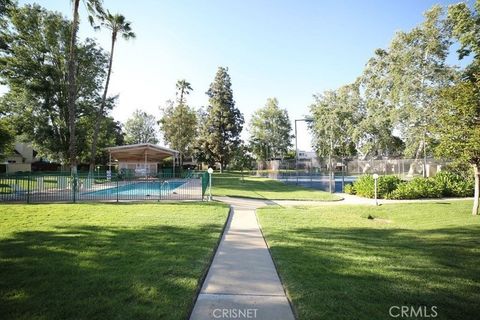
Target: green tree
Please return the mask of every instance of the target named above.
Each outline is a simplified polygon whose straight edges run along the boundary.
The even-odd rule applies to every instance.
[[[202,122],[200,129],[200,136],[197,142],[197,152],[198,158],[209,163],[215,162],[219,162],[221,173],[229,162],[234,152],[241,142],[240,135],[243,128],[244,120],[242,113],[236,108],[231,87],[231,81],[227,68],[220,67],[217,72],[215,78],[206,94],[209,96],[209,105],[207,108],[205,116],[200,118]]]
[[[475,183],[474,203],[472,211],[473,215],[479,213],[480,180],[479,172],[480,160],[480,36],[480,1],[478,0],[473,4],[473,8],[469,8],[466,3],[460,3],[450,6],[448,10],[448,25],[451,29],[453,36],[460,44],[458,51],[459,60],[468,56],[472,57],[471,63],[463,70],[463,80],[443,91],[443,103],[439,104],[440,123],[433,128],[440,136],[440,143],[437,148],[437,154],[448,157],[459,163],[468,163],[474,167]]]
[[[393,134],[398,117],[394,104],[391,99],[391,94],[393,85],[393,81],[389,73],[389,67],[392,62],[389,53],[385,50],[381,49],[377,49],[374,56],[368,61],[364,70],[359,80],[360,88],[362,95],[362,102],[359,106],[359,111],[361,114],[361,120],[354,132],[357,148],[362,158],[382,156],[399,156],[403,154],[404,148],[404,142]]]
[[[180,104],[186,104],[186,98],[185,96],[190,94],[190,92],[194,90],[192,88],[190,83],[184,79],[177,81],[176,86],[177,91],[176,93],[177,99],[177,103]]]
[[[15,140],[15,133],[8,118],[2,117],[0,117],[0,160],[2,160],[5,156],[10,154],[13,150],[13,148]]]
[[[68,117],[69,139],[69,160],[72,172],[72,173],[76,173],[77,169],[77,149],[76,126],[77,104],[77,87],[78,85],[76,75],[79,68],[79,62],[77,54],[77,35],[79,27],[79,8],[80,0],[71,0],[72,8],[72,22],[70,26],[70,33],[68,51],[68,70],[67,74],[68,90]],[[102,0],[85,0],[89,14],[89,20],[93,25],[93,15],[103,13]]]
[[[171,101],[167,102],[167,106],[163,110],[163,115],[159,122],[160,129],[163,133],[164,141],[172,148],[180,152],[180,164],[182,167],[184,157],[192,155],[192,151],[197,133],[197,112],[186,104],[186,97],[192,89],[191,85],[185,80],[179,80],[176,85],[177,91],[177,99],[176,103]]]
[[[97,143],[102,119],[104,119],[104,115],[111,73],[112,69],[115,45],[118,35],[121,35],[123,39],[128,40],[135,38],[135,34],[131,28],[131,22],[127,21],[123,15],[119,14],[111,14],[108,10],[105,12],[97,15],[103,27],[111,31],[111,46],[109,58],[108,70],[101,102],[97,115],[95,123],[91,150],[90,165],[90,172],[93,172],[95,165],[95,161],[97,149]]]
[[[70,30],[70,22],[65,20],[60,14],[48,11],[37,5],[29,5],[11,10],[7,28],[0,31],[0,37],[7,46],[0,50],[0,78],[9,90],[0,100],[1,109],[11,118],[18,133],[23,135],[28,141],[33,142],[37,151],[52,160],[68,163],[70,144],[67,73],[67,61]],[[100,101],[100,95],[108,61],[105,52],[92,40],[88,39],[78,44],[77,49],[78,71],[76,76],[77,82],[77,105],[75,118],[79,121],[91,114],[94,108]],[[82,139],[92,124],[78,126],[77,130]],[[86,142],[77,140],[78,155],[85,153]]]
[[[121,123],[115,120],[110,116],[101,115],[103,117],[97,139],[97,143],[98,151],[96,155],[95,163],[100,164],[105,164],[109,162],[109,154],[106,149],[107,147],[123,145],[125,139]],[[79,141],[85,141],[88,152],[80,153],[79,160],[83,163],[89,163],[91,155],[90,153],[91,145],[90,145],[93,139],[94,130],[94,126],[96,122],[96,113],[91,113],[89,116],[81,118],[78,122],[78,126],[81,128],[87,128],[79,137]],[[107,99],[107,109],[109,103]]]
[[[147,143],[156,144],[158,143],[157,134],[157,123],[155,117],[143,111],[137,109],[132,115],[125,123],[125,143],[130,144],[134,144]]]
[[[265,106],[254,112],[250,124],[250,144],[255,157],[259,160],[268,160],[268,158],[284,158],[292,144],[293,135],[291,133],[292,130],[290,121],[287,110],[279,107],[277,98],[269,98]]]
[[[344,86],[335,91],[326,91],[320,95],[314,95],[315,102],[310,107],[313,122],[311,123],[310,128],[313,134],[313,144],[319,156],[323,158],[335,156],[345,158],[356,154],[355,142],[354,138],[357,125],[361,120],[362,114],[359,112],[361,103],[358,84],[353,84]]]
[[[448,25],[451,29],[454,37],[460,44],[458,51],[459,58],[462,59],[468,56],[474,56],[471,62],[465,70],[465,78],[472,82],[478,90],[478,87],[480,75],[480,19],[480,0],[476,0],[471,10],[466,3],[459,3],[450,6],[448,10]]]
[[[249,147],[242,143],[237,147],[233,153],[229,166],[230,169],[235,170],[241,170],[242,181],[244,181],[244,170],[250,170],[253,168],[252,165],[254,163],[254,159],[252,156],[252,151]]]
[[[454,69],[447,66],[446,61],[452,41],[449,30],[446,26],[443,16],[443,9],[439,6],[435,6],[426,12],[424,22],[409,32],[400,32],[396,34],[389,48],[390,62],[388,70],[392,85],[391,92],[391,99],[397,110],[397,127],[406,145],[406,156],[413,155],[417,159],[425,157],[432,152],[428,150],[428,141],[433,138],[429,129],[436,120],[436,115],[433,109],[435,104],[439,97],[440,90],[449,85],[455,76]]]
[[[472,214],[476,215],[479,214],[480,180],[480,95],[477,89],[479,84],[475,85],[468,81],[463,81],[442,91],[442,99],[437,105],[436,113],[438,114],[437,123],[432,126],[432,131],[438,135],[439,141],[436,151],[439,156],[448,158],[452,160],[456,163],[468,163],[473,166],[475,178],[475,185],[474,202]]]

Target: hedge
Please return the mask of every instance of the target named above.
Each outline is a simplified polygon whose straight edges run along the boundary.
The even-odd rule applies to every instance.
[[[378,198],[393,199],[411,199],[430,198],[453,197],[466,197],[473,196],[474,188],[474,184],[473,179],[466,179],[458,174],[445,171],[443,171],[436,174],[435,177],[427,178],[422,178],[418,177],[408,181],[403,181],[397,177],[392,175],[382,176],[378,178],[377,194]],[[357,180],[351,185],[345,186],[345,192],[351,194],[355,194],[363,197],[374,198],[374,180],[372,175],[364,175]]]

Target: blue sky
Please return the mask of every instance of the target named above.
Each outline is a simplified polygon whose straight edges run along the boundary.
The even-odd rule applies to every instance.
[[[128,43],[120,39],[116,49],[110,94],[120,94],[118,106],[113,112],[114,118],[124,122],[137,107],[160,117],[159,107],[175,97],[175,84],[178,79],[185,79],[191,83],[194,90],[188,101],[194,107],[205,106],[209,103],[205,93],[219,66],[229,67],[237,107],[244,113],[247,125],[253,111],[264,105],[268,97],[277,97],[282,107],[287,108],[292,121],[308,113],[308,105],[312,103],[312,95],[327,89],[332,89],[351,82],[359,75],[376,48],[387,47],[395,32],[399,30],[409,30],[422,21],[422,13],[436,3],[446,5],[460,1],[405,0],[347,1],[329,0],[315,1],[248,0],[165,1],[155,0],[104,0],[105,5],[110,11],[124,14],[131,23],[138,38]],[[96,37],[104,48],[109,48],[109,37],[107,32],[95,32],[86,22],[86,16],[83,10],[80,37]],[[49,9],[59,11],[71,18],[70,0],[39,0],[35,2]],[[299,148],[310,149],[309,136],[303,125],[299,130]]]

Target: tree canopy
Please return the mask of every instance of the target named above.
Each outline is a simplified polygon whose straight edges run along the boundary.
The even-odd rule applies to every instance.
[[[67,164],[70,146],[70,133],[68,104],[67,61],[71,23],[63,18],[60,14],[51,12],[36,5],[27,5],[23,7],[10,10],[9,28],[1,30],[1,39],[7,45],[0,49],[0,77],[9,90],[0,100],[1,109],[10,117],[18,134],[22,134],[27,141],[33,142],[39,154]],[[77,55],[79,68],[76,76],[77,82],[76,91],[77,105],[75,117],[79,123],[77,129],[80,139],[76,140],[79,157],[84,157],[89,145],[85,138],[91,128],[92,112],[100,100],[100,94],[107,64],[107,56],[94,40],[87,39],[78,44]],[[110,100],[109,106],[115,102]]]
[[[292,144],[293,135],[291,133],[292,130],[290,121],[287,110],[279,107],[278,99],[274,98],[269,98],[264,107],[255,111],[251,118],[249,131],[250,135],[250,145],[256,158],[260,160],[265,160],[279,158],[284,158]]]
[[[130,144],[134,144],[147,143],[156,144],[159,142],[157,136],[157,122],[154,116],[138,109],[132,114],[132,116],[125,122],[125,143]]]
[[[209,98],[209,105],[204,115],[200,119],[200,133],[196,148],[196,154],[199,159],[210,163],[215,162],[220,163],[221,172],[229,162],[236,148],[240,145],[241,141],[240,135],[243,129],[244,119],[242,113],[235,106],[233,95],[231,80],[227,68],[220,67],[217,72],[215,78],[206,94]]]
[[[194,145],[197,134],[197,112],[186,104],[186,97],[192,89],[191,85],[185,80],[179,80],[176,85],[177,91],[177,102],[169,101],[167,102],[167,106],[162,110],[163,114],[159,122],[161,131],[162,131],[164,140],[170,147],[180,152],[180,161],[182,165],[184,157],[192,155]]]

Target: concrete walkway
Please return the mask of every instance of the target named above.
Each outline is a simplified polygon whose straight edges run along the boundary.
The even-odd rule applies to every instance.
[[[375,200],[361,197],[355,195],[351,195],[343,193],[337,193],[335,194],[343,198],[343,200],[333,201],[319,201],[297,200],[277,200],[271,201],[275,204],[282,206],[294,206],[298,205],[305,206],[319,206],[342,205],[375,205]],[[401,200],[397,200],[379,199],[378,201],[379,205],[386,204],[413,203],[424,203],[447,202],[467,200],[473,200],[473,198],[440,198],[436,199],[423,199]]]
[[[255,211],[257,207],[271,204],[269,201],[225,198],[215,198],[230,204],[232,211],[223,236],[193,310],[190,320],[223,319],[295,320],[293,314],[269,252],[257,222]]]

